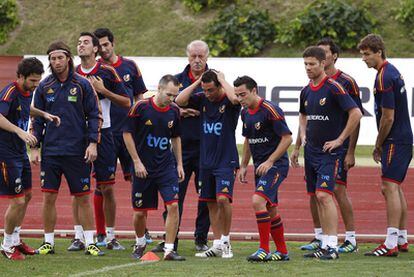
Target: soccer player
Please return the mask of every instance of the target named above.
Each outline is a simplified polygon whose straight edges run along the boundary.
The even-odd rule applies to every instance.
[[[343,144],[344,150],[341,157],[340,167],[338,171],[334,193],[336,199],[344,222],[346,231],[344,243],[338,249],[338,253],[350,253],[358,250],[356,240],[353,211],[352,204],[346,192],[348,170],[352,168],[355,164],[355,157],[354,153],[358,138],[359,132],[359,124],[355,130]],[[325,73],[331,78],[337,81],[353,99],[363,114],[362,104],[359,94],[359,87],[353,78],[335,67],[339,54],[339,47],[331,38],[324,38],[318,42],[318,46],[325,50],[326,57],[325,68]],[[322,229],[320,224],[315,195],[310,195],[310,203],[311,213],[314,225],[315,237],[310,243],[301,247],[302,250],[316,250],[321,244]],[[292,164],[297,166],[297,158],[299,154],[298,150],[301,143],[297,142],[295,147],[291,155]]]
[[[129,95],[133,96],[136,101],[143,98],[143,95],[147,90],[140,71],[135,62],[131,60],[118,55],[115,52],[114,36],[110,29],[104,28],[94,30],[94,34],[99,40],[100,47],[99,52],[100,57],[99,62],[107,64],[114,67],[119,76],[123,81]],[[111,127],[115,150],[115,159],[119,159],[124,176],[124,180],[132,182],[132,162],[124,143],[122,135],[122,124],[127,116],[129,109],[118,105],[111,105],[110,111]],[[98,186],[94,193],[94,203],[95,219],[97,235],[97,246],[106,246],[105,216],[103,201],[103,195],[100,188],[104,186]],[[105,208],[109,210],[105,213],[116,215],[116,202],[113,194],[113,190],[112,186],[105,186],[102,191],[108,195],[105,199]],[[117,161],[115,161],[115,173],[117,166]],[[148,241],[150,239],[149,234],[146,233]],[[112,231],[110,226],[106,226],[106,228]]]
[[[101,118],[97,96],[89,81],[75,73],[72,55],[68,46],[62,41],[52,42],[47,51],[52,73],[39,84],[34,97],[34,106],[38,109],[58,115],[61,119],[61,124],[58,128],[38,118],[32,122],[32,131],[39,143],[31,150],[31,160],[36,164],[40,162],[39,147],[41,146],[42,155],[40,176],[41,180],[41,189],[44,193],[42,213],[44,222],[45,240],[38,250],[39,254],[54,254],[54,229],[56,221],[56,202],[61,181],[62,173],[65,177],[71,193],[74,197],[74,202],[79,211],[79,221],[83,228],[83,234],[86,246],[85,254],[97,256],[104,254],[94,243],[93,216],[90,201],[90,163],[96,159],[97,153],[97,144],[100,138],[100,132]]]
[[[181,220],[184,207],[184,202],[189,182],[192,175],[194,172],[194,182],[197,195],[200,191],[199,184],[199,167],[200,145],[200,133],[193,130],[198,130],[200,122],[199,111],[193,107],[189,106],[185,108],[180,108],[181,118],[181,127],[182,125],[181,135],[183,158],[183,163],[185,175],[185,180],[179,184],[180,189],[179,194],[179,215]],[[198,40],[194,40],[187,45],[186,53],[188,58],[189,63],[182,72],[176,75],[180,83],[180,91],[186,88],[196,81],[208,68],[207,61],[209,54],[209,50],[208,46],[204,41]],[[198,201],[197,213],[194,236],[195,238],[195,247],[196,251],[206,251],[208,247],[207,243],[210,224],[207,202]],[[163,249],[163,243],[161,243],[151,251],[157,252]],[[194,89],[193,93],[202,92],[202,88],[199,86]],[[178,237],[174,245],[176,252],[178,245]],[[167,213],[163,212],[164,221]]]
[[[382,193],[385,197],[387,214],[387,234],[385,242],[375,249],[365,254],[368,256],[398,256],[399,252],[408,252],[407,233],[407,203],[401,185],[405,178],[409,164],[412,158],[412,149],[413,137],[408,109],[407,98],[407,93],[402,75],[393,65],[386,60],[385,46],[381,36],[373,34],[369,34],[361,40],[358,46],[363,60],[369,68],[373,68],[378,71],[375,80],[374,86],[375,110],[378,132],[373,153],[374,162],[381,163],[382,173]]]
[[[76,72],[84,77],[88,78],[98,95],[100,103],[102,109],[103,123],[101,131],[101,140],[98,146],[98,158],[93,162],[94,175],[98,189],[102,192],[105,217],[107,226],[106,231],[107,235],[106,240],[106,248],[112,250],[126,250],[115,237],[115,215],[116,207],[113,190],[113,186],[115,182],[115,174],[116,160],[114,144],[111,128],[112,121],[110,115],[110,111],[112,104],[125,108],[129,108],[131,103],[130,97],[122,81],[113,67],[96,61],[96,57],[100,48],[98,38],[92,33],[86,32],[82,32],[78,40],[77,51],[82,63],[76,67]],[[72,205],[74,221],[75,237],[67,251],[76,251],[84,249],[82,238],[82,228],[78,217],[79,213],[75,205]]]
[[[343,143],[353,132],[362,116],[361,112],[350,96],[340,84],[327,76],[324,70],[326,62],[326,53],[321,47],[312,46],[305,49],[303,55],[306,72],[311,82],[301,91],[300,100],[299,130],[300,140],[305,146],[305,176],[308,194],[316,196],[317,208],[323,232],[321,248],[317,248],[314,252],[303,255],[306,257],[327,260],[339,258],[337,250],[337,228],[338,220],[336,206],[333,199],[336,178],[343,151]]]
[[[255,211],[259,233],[260,243],[260,248],[246,259],[249,261],[256,261],[260,262],[273,261],[287,261],[289,258],[284,237],[284,230],[282,221],[277,209],[278,201],[278,190],[283,180],[287,177],[289,166],[289,162],[287,154],[287,150],[292,141],[291,133],[284,119],[284,114],[282,110],[271,102],[263,99],[257,93],[257,83],[250,77],[247,76],[237,77],[233,84],[235,88],[235,93],[240,103],[244,108],[241,113],[241,117],[243,122],[243,135],[245,137],[242,160],[238,176],[242,184],[246,182],[247,167],[251,156],[253,157],[255,172],[255,192],[252,197],[253,207]],[[270,253],[269,244],[270,234],[275,242],[277,251]]]
[[[183,261],[184,257],[178,255],[173,249],[179,221],[178,202],[179,182],[184,180],[184,172],[182,164],[182,158],[180,134],[180,116],[178,107],[173,102],[179,91],[179,82],[173,75],[165,75],[160,79],[157,94],[149,99],[137,101],[131,109],[128,115],[128,124],[123,134],[126,146],[133,161],[135,174],[133,179],[132,198],[132,203],[134,210],[134,226],[136,234],[136,241],[133,252],[133,257],[137,259],[141,258],[146,247],[145,229],[146,227],[147,211],[157,209],[159,191],[168,211],[165,226],[166,234],[164,254],[164,260]]]
[[[225,80],[223,73],[210,69],[203,73],[202,77],[181,92],[176,99],[176,103],[181,106],[185,107],[189,105],[196,108],[200,113],[200,173],[199,180],[201,183],[201,191],[199,201],[207,202],[211,224],[214,235],[214,240],[213,245],[210,249],[196,254],[197,257],[205,257],[220,256],[223,258],[232,258],[233,254],[231,246],[229,232],[230,232],[232,213],[232,208],[231,204],[235,177],[235,171],[239,166],[239,161],[235,138],[235,132],[240,111],[240,105],[234,92],[234,88]],[[193,91],[201,84],[203,92],[194,94]]]
[[[9,198],[10,203],[5,215],[5,219],[4,238],[1,247],[1,253],[7,258],[13,260],[21,260],[25,259],[25,255],[34,255],[36,251],[20,239],[20,233],[21,225],[25,216],[28,204],[32,196],[31,190],[32,186],[30,162],[26,150],[26,144],[33,145],[37,144],[37,138],[27,132],[29,116],[38,116],[47,121],[54,121],[56,125],[60,125],[60,118],[30,107],[34,90],[39,84],[41,76],[44,72],[42,63],[37,58],[26,58],[19,63],[17,69],[17,79],[1,90],[0,95],[0,157],[1,168],[0,197]]]

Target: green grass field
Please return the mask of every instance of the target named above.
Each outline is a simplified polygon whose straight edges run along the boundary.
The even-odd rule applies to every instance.
[[[184,262],[167,262],[161,261],[153,263],[141,263],[130,258],[130,250],[115,252],[107,251],[104,257],[94,257],[86,256],[82,253],[66,252],[65,247],[69,244],[69,240],[58,239],[56,243],[56,254],[45,256],[29,256],[24,262],[12,262],[5,259],[0,259],[0,269],[2,276],[9,276],[17,274],[23,276],[93,276],[194,276],[275,276],[283,274],[285,276],[377,276],[414,276],[414,252],[400,254],[399,258],[386,258],[364,257],[363,253],[377,246],[373,244],[361,244],[359,253],[342,255],[338,261],[322,261],[302,258],[303,251],[298,250],[300,242],[289,242],[289,246],[291,261],[287,262],[255,263],[248,262],[244,259],[258,248],[258,242],[232,242],[235,255],[234,259],[226,260],[220,258],[200,259],[194,257],[193,240],[180,240],[180,253],[188,259]],[[35,247],[41,243],[41,239],[27,239],[26,241]],[[123,240],[124,245],[132,245],[134,241],[128,240]],[[155,242],[147,248],[154,247]]]

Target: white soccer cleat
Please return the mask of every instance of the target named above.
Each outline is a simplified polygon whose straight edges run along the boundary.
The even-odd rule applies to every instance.
[[[226,242],[222,244],[222,258],[233,258],[233,253],[231,245],[229,242]]]
[[[212,247],[205,251],[200,253],[196,253],[195,256],[198,257],[202,258],[217,257],[221,257],[223,253],[222,249],[221,248],[216,246],[212,246]]]

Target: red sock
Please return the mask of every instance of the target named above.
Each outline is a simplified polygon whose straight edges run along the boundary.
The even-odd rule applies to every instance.
[[[270,230],[270,217],[268,211],[258,211],[260,212],[256,212],[256,218],[258,227],[260,242],[260,248],[261,248],[267,252],[269,252],[269,244],[270,234],[269,236]]]
[[[283,223],[281,219],[280,215],[276,215],[275,217],[271,219],[270,223],[271,227],[270,228],[270,232],[275,243],[278,252],[282,254],[288,254],[284,236],[284,230]]]
[[[106,235],[105,228],[105,218],[103,208],[103,196],[101,192],[95,190],[94,197],[94,211],[95,215],[96,233],[98,234],[102,234]]]

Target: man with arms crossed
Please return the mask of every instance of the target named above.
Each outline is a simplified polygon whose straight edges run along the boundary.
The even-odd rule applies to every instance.
[[[220,256],[223,258],[232,258],[233,254],[231,246],[229,232],[230,232],[232,213],[232,208],[231,204],[235,177],[235,170],[239,167],[239,163],[235,137],[235,132],[240,111],[240,106],[234,92],[234,88],[224,79],[224,74],[213,70],[207,70],[198,80],[182,91],[176,99],[177,104],[184,107],[188,105],[195,107],[200,111],[201,122],[200,127],[200,173],[201,191],[199,200],[207,202],[211,224],[214,235],[213,247],[203,252],[195,254],[198,257],[205,257]],[[200,93],[192,94],[193,92],[200,84],[204,92]]]
[[[42,117],[47,121],[54,121],[59,126],[60,118],[56,117],[30,106],[32,99],[32,93],[39,84],[42,75],[44,71],[42,63],[37,58],[25,58],[18,64],[17,73],[17,79],[0,91],[0,165],[1,169],[0,174],[0,197],[9,199],[9,206],[5,213],[4,239],[0,248],[3,255],[7,258],[13,260],[21,260],[25,259],[25,255],[34,255],[36,251],[20,240],[20,228],[26,213],[27,207],[32,195],[31,190],[32,187],[31,170],[30,164],[26,149],[26,144],[33,146],[37,144],[37,138],[27,132],[30,115]]]
[[[179,191],[178,182],[184,180],[184,173],[182,163],[180,132],[180,119],[179,108],[173,102],[179,91],[179,82],[173,75],[164,75],[159,82],[157,95],[148,99],[138,101],[131,109],[128,115],[128,123],[123,134],[126,146],[133,161],[135,174],[133,179],[132,196],[132,203],[134,210],[134,226],[136,234],[136,241],[132,256],[137,259],[142,258],[146,245],[145,231],[147,216],[147,211],[157,209],[159,191],[168,211],[165,224],[166,234],[164,253],[164,260],[181,261],[186,259],[178,255],[173,249],[178,227],[179,216],[178,207],[178,195]],[[175,160],[172,152],[174,152]]]
[[[284,114],[282,110],[271,102],[263,99],[257,93],[257,83],[251,78],[247,76],[243,76],[238,78],[234,81],[235,93],[240,103],[244,108],[242,111],[241,116],[243,123],[243,136],[245,136],[243,151],[243,156],[238,176],[242,184],[246,182],[247,167],[252,154],[255,170],[255,192],[252,198],[253,206],[255,211],[259,234],[260,244],[260,248],[246,259],[249,261],[261,262],[274,261],[287,261],[289,258],[284,237],[284,232],[283,223],[277,209],[278,203],[278,189],[282,182],[287,177],[289,166],[289,162],[287,154],[287,150],[292,141],[291,133],[284,119]],[[271,235],[275,243],[277,251],[271,253],[269,247],[269,235]]]
[[[135,62],[122,56],[116,55],[115,50],[114,35],[108,28],[99,28],[94,31],[94,35],[99,39],[99,53],[101,57],[98,61],[114,67],[129,93],[136,101],[143,98],[143,95],[147,90],[140,71]],[[117,166],[117,159],[119,159],[123,173],[125,181],[132,181],[132,162],[124,143],[122,135],[122,124],[125,122],[129,109],[118,105],[111,105],[110,111],[111,125],[116,157],[115,158],[115,173]],[[94,193],[94,203],[95,219],[97,234],[97,246],[106,246],[105,213],[116,214],[116,202],[114,194],[113,186],[98,186]],[[107,210],[104,214],[104,203]],[[106,196],[104,198],[101,187]],[[110,224],[107,229],[111,230]],[[134,101],[131,98],[131,103]]]
[[[347,139],[357,126],[362,115],[356,104],[340,84],[328,77],[324,71],[326,60],[326,53],[321,47],[312,46],[305,49],[303,55],[306,72],[311,82],[301,91],[300,100],[299,130],[300,140],[305,146],[305,176],[308,194],[316,196],[318,212],[323,232],[321,248],[315,250],[315,252],[304,255],[305,257],[329,260],[339,258],[337,251],[337,228],[338,220],[336,207],[333,198],[335,183],[343,149],[343,142]]]
[[[54,254],[54,229],[57,217],[56,208],[56,203],[62,175],[65,175],[71,193],[74,197],[74,203],[79,209],[79,221],[83,227],[86,247],[85,254],[97,256],[103,255],[102,251],[94,244],[93,215],[90,203],[90,165],[97,157],[97,143],[99,143],[101,118],[97,96],[89,81],[75,73],[72,56],[69,47],[61,41],[50,44],[47,52],[52,73],[39,84],[34,97],[34,106],[41,110],[58,115],[61,119],[61,124],[58,128],[38,118],[33,121],[32,132],[41,144],[37,144],[31,151],[31,159],[36,165],[40,162],[39,147],[41,146],[42,155],[41,166],[41,189],[44,193],[43,206],[43,216],[45,240],[38,250],[39,254]]]
[[[408,109],[407,98],[407,93],[402,75],[399,72],[393,65],[386,60],[385,47],[383,40],[379,35],[369,34],[361,40],[358,46],[363,60],[369,68],[373,68],[378,71],[375,81],[374,86],[375,110],[378,132],[373,153],[373,158],[376,163],[380,162],[382,170],[382,193],[385,198],[387,210],[387,224],[388,222],[387,234],[385,242],[372,251],[364,254],[368,256],[398,256],[399,252],[408,252],[407,231],[407,204],[401,185],[405,178],[409,164],[412,158],[412,149],[413,137]]]

